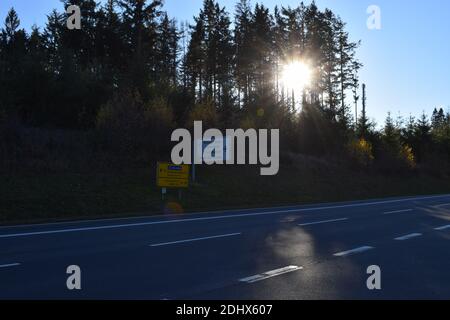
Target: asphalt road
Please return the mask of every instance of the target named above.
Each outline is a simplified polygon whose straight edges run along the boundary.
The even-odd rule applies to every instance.
[[[400,198],[329,204],[179,215],[175,216],[105,220],[28,226],[0,227],[0,299],[296,299],[450,299],[450,195],[428,197]],[[369,290],[366,284],[367,268],[372,265],[380,266],[381,273],[381,290]],[[67,290],[66,281],[69,276],[66,271],[71,264],[81,268],[81,290]]]

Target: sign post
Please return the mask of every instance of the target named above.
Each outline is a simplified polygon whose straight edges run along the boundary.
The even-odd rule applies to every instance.
[[[196,182],[196,164],[195,160],[198,158],[202,161],[209,161],[220,160],[224,162],[228,161],[231,157],[230,151],[231,139],[230,137],[226,137],[210,141],[206,141],[199,139],[194,142],[195,148],[193,145],[192,152],[192,182]],[[209,146],[214,147],[219,150],[220,150],[218,154],[213,153],[212,157],[205,156],[204,153],[205,149]]]
[[[193,144],[192,147],[192,151],[191,155],[192,159],[192,173],[191,180],[192,178],[192,183],[195,183],[196,181],[196,170],[195,155],[195,151],[196,149]]]
[[[171,163],[165,162],[157,162],[157,176],[156,174],[157,181],[157,186],[162,189],[162,197],[163,201],[168,188],[179,189],[179,197],[181,201],[181,189],[188,188],[189,186],[189,179],[190,165],[176,165]]]

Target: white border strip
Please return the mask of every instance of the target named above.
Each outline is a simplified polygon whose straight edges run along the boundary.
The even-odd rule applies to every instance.
[[[91,219],[67,221],[63,221],[44,223],[27,224],[17,225],[4,225],[0,226],[0,230],[5,229],[17,228],[38,227],[61,225],[81,224],[85,223],[110,222],[128,220],[138,220],[156,218],[176,218],[179,216],[175,214],[169,214],[171,215],[136,216],[96,219]],[[449,198],[450,194],[441,194],[443,195],[408,197],[391,197],[392,200],[372,199],[349,201],[344,201],[343,203],[357,202],[354,204],[349,204],[349,206],[360,206],[401,202],[419,200],[424,200],[440,198]],[[183,216],[205,215],[208,214],[231,213],[264,210],[270,209],[273,210],[291,210],[294,206],[293,204],[288,206],[256,208],[248,208],[223,210],[196,212],[187,213]],[[309,208],[303,208],[306,206],[314,206],[314,204],[305,204],[303,205],[298,205],[297,210],[304,210]],[[319,203],[318,205],[322,205],[324,209],[328,208],[325,203]]]
[[[277,269],[260,274],[244,278],[239,280],[239,282],[244,282],[249,284],[268,279],[274,277],[282,275],[288,273],[303,269],[303,267],[295,266],[288,266],[283,268]]]
[[[207,221],[224,219],[228,219],[259,216],[279,214],[310,212],[326,210],[369,206],[392,203],[422,200],[428,200],[438,198],[450,197],[450,195],[441,195],[439,196],[435,196],[408,198],[382,201],[366,202],[343,205],[327,206],[307,208],[300,208],[283,210],[258,212],[241,214],[233,214],[231,213],[227,215],[213,216],[172,220],[153,221],[149,222],[135,223],[112,225],[108,225],[93,227],[86,227],[63,229],[44,231],[30,232],[6,234],[0,235],[0,238],[8,238],[23,237],[39,235],[58,234],[62,233],[75,232],[100,230],[104,230],[122,228],[126,228],[142,226],[178,223],[201,221]]]

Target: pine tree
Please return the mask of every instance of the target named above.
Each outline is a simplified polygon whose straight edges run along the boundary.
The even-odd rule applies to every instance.
[[[52,74],[56,74],[60,71],[61,67],[61,50],[62,34],[64,27],[64,17],[55,10],[53,10],[51,14],[47,16],[47,21],[46,26],[43,33],[44,43],[47,53],[47,68],[51,70]]]
[[[233,109],[234,99],[232,91],[234,84],[233,80],[234,62],[233,54],[234,50],[233,37],[230,28],[231,22],[229,17],[224,8],[219,8],[218,5],[216,9],[218,12],[218,22],[216,30],[216,35],[218,39],[217,47],[216,66],[216,71],[215,86],[217,91],[216,96],[216,102],[220,108],[224,108]]]
[[[96,33],[95,37],[96,43],[96,55],[97,61],[101,64],[102,72],[102,79],[113,87],[118,87],[120,75],[126,67],[125,53],[127,49],[124,42],[124,38],[122,32],[122,23],[120,19],[119,14],[116,10],[117,4],[117,0],[108,0],[100,9],[98,13],[98,20],[96,24]]]
[[[432,115],[431,124],[433,130],[438,130],[442,128],[445,124],[445,114],[443,109],[441,108],[438,110],[435,108]]]
[[[271,94],[272,92],[273,77],[272,76],[273,72],[272,68],[273,64],[273,39],[272,35],[273,25],[273,17],[269,14],[269,9],[261,5],[257,4],[255,7],[253,20],[251,25],[252,35],[252,51],[251,49],[253,63],[251,72],[252,76],[254,91],[255,96],[263,97],[267,94]]]
[[[359,89],[360,85],[359,83],[358,72],[360,68],[360,66],[354,64],[353,69],[353,73],[351,81],[351,86],[355,110],[355,114],[354,118],[356,127],[358,124],[358,102],[360,98],[359,93]]]
[[[13,41],[20,23],[17,13],[13,7],[9,11],[5,20],[4,27],[3,31],[6,37],[6,41],[8,42],[12,42]]]
[[[184,66],[184,71],[187,76],[191,94],[198,102],[203,100],[204,65],[205,57],[205,30],[203,18],[201,15],[194,18],[195,24],[191,28],[191,38],[189,43]]]
[[[335,18],[333,13],[329,10],[324,13],[323,36],[323,57],[321,62],[324,66],[323,77],[324,84],[321,86],[326,90],[327,98],[327,105],[334,120],[337,115],[338,92],[337,87],[338,82],[337,77],[338,64],[337,59],[337,45],[333,27]]]
[[[366,89],[366,85],[362,83],[362,110],[361,115],[357,124],[357,135],[361,138],[367,138],[371,125],[367,116],[366,104],[367,102]]]
[[[48,108],[52,103],[51,91],[52,83],[52,74],[46,69],[47,61],[47,53],[45,49],[45,40],[38,27],[34,25],[28,40],[28,53],[22,62],[23,68],[23,75],[20,77],[21,87],[27,89],[22,91],[20,95],[22,104],[20,112],[21,119],[27,124],[36,125],[41,125],[46,122]]]
[[[2,45],[1,55],[2,55],[0,82],[1,87],[0,92],[1,96],[2,112],[15,115],[19,113],[21,108],[23,107],[23,103],[21,91],[23,88],[21,82],[24,72],[24,66],[23,62],[27,53],[28,40],[27,35],[24,29],[19,29],[20,21],[18,16],[13,7],[8,12],[5,20],[4,27],[1,31]]]
[[[400,133],[398,125],[397,125],[392,117],[391,113],[389,112],[387,117],[385,121],[385,125],[383,131],[383,140],[386,146],[391,149],[396,149],[400,142]]]
[[[188,84],[188,74],[187,63],[188,43],[188,39],[189,35],[188,34],[189,24],[186,22],[181,22],[180,25],[180,29],[179,34],[181,43],[179,44],[181,53],[182,55],[180,63],[180,76],[182,80],[182,90],[185,94],[187,92]]]
[[[64,7],[70,4],[80,5],[82,12],[82,30],[68,30],[65,25],[67,14],[52,11],[43,32],[35,29],[29,34],[19,29],[19,19],[12,9],[0,37],[0,87],[2,109],[7,104],[22,112],[21,118],[34,124],[65,127],[92,127],[96,122],[99,106],[106,105],[111,96],[127,92],[143,105],[152,105],[157,97],[160,104],[174,109],[176,122],[184,124],[191,110],[200,106],[219,117],[220,125],[243,124],[266,127],[307,120],[313,123],[299,125],[308,137],[322,134],[322,141],[318,152],[323,154],[341,149],[353,126],[345,97],[352,91],[355,104],[355,117],[360,119],[356,132],[365,135],[373,128],[367,119],[364,98],[362,115],[358,114],[359,88],[358,70],[362,67],[356,58],[357,43],[352,43],[343,21],[330,10],[319,10],[314,1],[306,7],[302,2],[296,7],[277,7],[272,12],[260,3],[251,8],[249,0],[239,0],[234,15],[234,30],[229,15],[217,0],[203,0],[203,6],[188,31],[185,27],[178,30],[175,21],[162,11],[162,1],[138,0],[109,0],[98,3],[94,0],[63,0]],[[283,65],[300,59],[311,66],[313,75],[312,82],[298,98],[281,87],[280,74]],[[297,114],[292,109],[300,100],[308,113]],[[13,93],[24,82],[30,90],[26,94]],[[40,78],[40,90],[33,86],[36,78]],[[293,124],[291,141],[297,140]]]
[[[432,140],[431,131],[432,127],[426,114],[423,112],[420,118],[416,121],[415,135],[416,145],[414,149],[418,160],[420,162],[424,161],[428,154],[432,146]]]
[[[415,137],[416,119],[411,115],[410,115],[407,121],[405,126],[402,130],[402,139],[404,143],[404,144],[415,147],[416,143]]]
[[[239,104],[244,106],[248,105],[250,93],[250,87],[251,57],[252,35],[251,25],[253,17],[252,11],[248,0],[241,0],[236,4],[235,21],[234,38],[236,62],[235,73],[236,84],[238,90]]]
[[[345,31],[345,24],[339,17],[335,21],[335,32],[337,39],[338,70],[339,86],[340,112],[340,116],[344,118],[347,111],[346,98],[346,90],[352,87],[353,85],[354,74],[359,70],[362,65],[355,58],[356,54],[355,50],[360,46],[360,42],[355,43],[349,41],[349,37],[348,32]]]
[[[120,0],[119,4],[122,10],[123,32],[125,36],[125,42],[129,50],[128,57],[129,79],[130,85],[138,89],[144,99],[148,99],[150,95],[149,88],[149,83],[155,81],[156,51],[157,27],[157,19],[161,14],[160,8],[163,2],[159,0],[152,0],[148,5],[146,0]]]
[[[174,88],[177,84],[177,73],[179,48],[178,46],[179,34],[177,29],[175,20],[170,20],[166,12],[162,16],[162,20],[158,27],[158,32],[156,48],[156,62],[157,60],[156,71],[157,77],[162,84]]]

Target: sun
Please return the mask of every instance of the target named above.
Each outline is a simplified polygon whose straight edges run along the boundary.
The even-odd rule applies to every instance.
[[[310,84],[312,72],[310,67],[304,62],[300,61],[294,61],[284,65],[281,77],[281,81],[286,89],[292,90],[295,92],[301,92]]]

